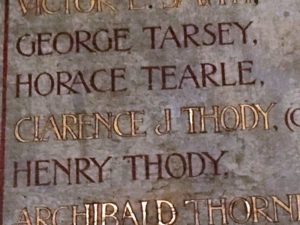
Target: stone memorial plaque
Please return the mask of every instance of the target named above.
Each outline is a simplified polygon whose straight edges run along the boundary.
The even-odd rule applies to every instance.
[[[277,224],[281,225],[300,224],[300,100],[300,0],[85,0],[4,0],[0,3],[1,17],[2,79],[0,173],[0,222],[4,225],[190,225]]]

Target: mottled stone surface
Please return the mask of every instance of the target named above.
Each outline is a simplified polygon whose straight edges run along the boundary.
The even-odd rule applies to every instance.
[[[218,6],[214,0],[212,7],[197,7],[195,1],[182,1],[180,8],[164,10],[154,8],[160,5],[159,1],[151,1],[152,9],[131,11],[127,10],[127,4],[115,3],[121,10],[115,14],[108,12],[94,14],[48,15],[41,16],[29,15],[23,16],[17,1],[10,1],[7,108],[6,146],[5,159],[4,225],[10,225],[16,223],[21,210],[27,206],[34,223],[34,207],[48,207],[53,209],[66,205],[79,205],[82,212],[84,203],[101,202],[116,202],[122,209],[126,200],[130,200],[141,224],[141,215],[139,201],[162,199],[175,203],[178,213],[176,224],[188,225],[194,223],[191,205],[184,208],[184,199],[217,199],[225,197],[230,200],[239,196],[265,196],[275,195],[287,202],[286,194],[300,194],[299,185],[300,168],[299,139],[300,128],[292,124],[295,133],[290,131],[285,122],[285,114],[289,108],[295,109],[300,107],[300,65],[299,16],[300,4],[299,0],[262,0],[258,4],[236,5]],[[105,137],[100,139],[75,141],[56,141],[52,136],[48,142],[38,143],[19,143],[14,136],[15,125],[19,119],[30,115],[57,116],[66,113],[80,113],[111,112],[115,114],[130,110],[145,111],[144,121],[140,127],[140,131],[147,131],[146,137],[130,138],[123,138],[113,134],[112,140]],[[130,52],[91,53],[84,50],[78,54],[23,57],[16,50],[17,39],[26,33],[31,34],[42,32],[72,32],[79,30],[96,31],[101,28],[105,29],[118,28],[130,28],[130,35],[123,47],[127,44],[133,46]],[[82,71],[85,77],[95,70],[126,67],[126,80],[119,82],[128,89],[120,93],[96,92],[79,94],[39,96],[35,94],[31,97],[24,96],[16,98],[16,75],[31,73],[36,77],[39,73],[47,71],[55,77],[56,71]],[[261,119],[258,128],[251,130],[214,133],[211,126],[206,134],[187,134],[187,114],[180,112],[181,107],[190,106],[206,106],[209,111],[213,105],[218,105],[222,108],[229,105],[237,106],[241,104],[259,104],[265,109],[272,103],[276,103],[270,114],[270,129],[265,130]],[[53,185],[53,169],[49,169],[49,174],[41,179],[52,180],[52,185],[26,187],[26,179],[20,179],[18,187],[13,188],[14,162],[18,162],[20,166],[25,167],[27,161],[56,159],[61,160],[80,158],[96,158],[101,162],[109,156],[113,157],[105,169],[103,183],[90,183],[82,177],[82,184],[69,185],[62,173],[59,185]],[[144,161],[138,161],[138,180],[132,181],[130,164],[123,156],[148,154],[153,161],[157,154],[163,154],[164,160],[167,155],[175,153],[184,154],[188,152],[208,152],[216,158],[221,150],[228,151],[220,161],[220,175],[214,175],[212,165],[206,158],[208,174],[193,178],[184,176],[180,179],[170,178],[163,167],[164,179],[157,179],[154,167],[149,180],[144,178]],[[248,31],[247,44],[242,44],[241,33],[233,24],[231,34],[235,39],[234,45],[220,45],[180,48],[173,41],[166,42],[164,49],[150,49],[149,34],[142,31],[144,26],[161,26],[163,31],[170,25],[176,30],[179,41],[183,41],[183,34],[179,32],[184,24],[194,24],[202,28],[205,24],[213,23],[212,31],[216,30],[215,24],[225,22],[238,22],[244,25],[253,21]],[[226,63],[226,75],[229,82],[237,80],[237,61],[253,60],[253,72],[245,79],[256,80],[256,85],[215,87],[211,82],[206,88],[202,88],[199,63]],[[140,66],[150,66],[176,65],[178,72],[176,79],[170,78],[170,85],[179,83],[184,69],[188,63],[196,69],[201,88],[197,88],[189,79],[180,90],[161,90],[159,75],[153,75],[153,91],[148,90],[148,79],[146,71],[141,71]],[[172,132],[167,135],[159,136],[154,133],[154,127],[165,118],[162,113],[165,108],[172,109]],[[150,202],[149,224],[156,224],[154,202]],[[283,212],[278,225],[299,224],[290,221],[287,214]],[[71,225],[71,211],[68,211],[60,225]],[[208,224],[207,208],[199,209],[203,215],[200,224]],[[180,172],[182,165],[176,162],[172,166]],[[216,212],[216,224],[220,224],[220,213]],[[295,122],[300,121],[300,112],[296,111]],[[260,224],[266,224],[265,218],[260,217]],[[136,1],[141,5],[150,1]],[[97,174],[96,167],[89,174]],[[45,82],[43,88],[49,87],[49,83]],[[32,132],[29,128],[23,134]],[[235,224],[229,217],[229,224]],[[297,209],[294,201],[292,209]],[[3,14],[3,1],[0,8]],[[32,173],[32,182],[36,179]],[[247,224],[253,224],[251,218]],[[220,75],[215,78],[220,82]],[[201,165],[194,165],[198,170]],[[86,224],[80,220],[79,225]],[[273,217],[271,207],[269,213]],[[117,215],[122,218],[122,212]]]

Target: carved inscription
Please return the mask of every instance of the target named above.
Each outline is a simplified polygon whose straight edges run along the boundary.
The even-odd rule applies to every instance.
[[[121,0],[19,0],[9,4],[11,21],[7,21],[12,30],[8,45],[10,58],[8,82],[2,85],[8,90],[9,104],[2,107],[8,108],[7,126],[2,128],[9,134],[3,144],[7,146],[5,162],[4,224],[27,225],[175,225],[300,224],[300,197],[297,180],[299,173],[297,153],[297,134],[300,130],[300,111],[298,102],[299,80],[295,63],[299,58],[295,36],[297,28],[290,15],[297,17],[294,0],[274,4],[271,0]],[[296,28],[284,26],[286,19]]]

